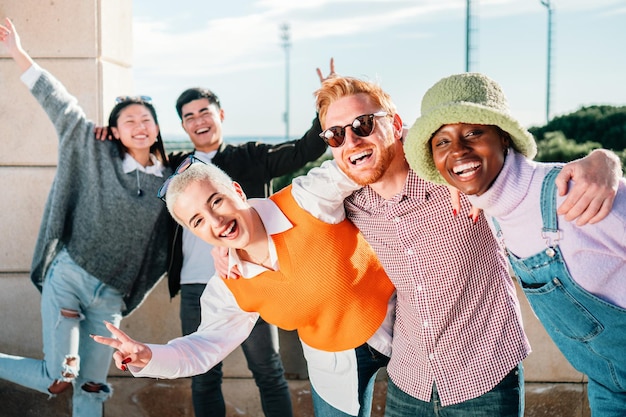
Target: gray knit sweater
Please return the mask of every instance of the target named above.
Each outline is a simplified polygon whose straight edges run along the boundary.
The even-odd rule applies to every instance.
[[[59,137],[59,160],[56,174],[44,211],[31,269],[31,279],[40,290],[49,264],[62,247],[66,247],[72,259],[86,271],[100,280],[122,292],[126,306],[123,315],[128,315],[138,306],[164,273],[166,269],[168,215],[164,204],[155,195],[164,179],[139,171],[139,182],[144,195],[138,195],[137,172],[124,173],[119,149],[113,141],[96,141],[94,135],[94,123],[88,120],[74,97],[50,74],[44,71],[33,87],[32,92],[52,121]],[[166,167],[165,178],[171,173]]]

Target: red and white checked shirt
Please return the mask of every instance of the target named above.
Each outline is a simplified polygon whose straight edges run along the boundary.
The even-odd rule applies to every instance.
[[[463,196],[461,213],[454,218],[447,187],[426,182],[410,171],[402,193],[387,201],[368,187],[354,192],[345,202],[346,214],[357,226],[375,250],[397,290],[397,302],[391,360],[387,368],[389,376],[398,387],[415,398],[429,402],[435,383],[443,406],[459,403],[480,396],[494,387],[530,353],[530,346],[523,329],[519,305],[506,263],[483,216],[476,225],[468,218],[469,204]]]

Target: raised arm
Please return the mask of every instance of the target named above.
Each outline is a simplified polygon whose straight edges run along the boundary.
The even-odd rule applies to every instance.
[[[334,61],[334,58],[330,57],[330,71],[328,76],[323,76],[323,71],[319,68],[316,69],[317,74],[321,83],[322,83],[327,79],[336,76]]]
[[[327,148],[326,143],[318,136],[322,131],[319,119],[316,117],[313,121],[311,128],[299,139],[273,145],[267,155],[267,166],[272,177],[282,176],[300,168],[309,162],[314,161],[324,154]],[[326,78],[320,68],[315,69],[321,82],[336,75],[334,63],[334,59],[330,58],[330,73]]]
[[[594,224],[603,219],[611,210],[618,186],[619,180],[622,176],[622,169],[620,159],[613,153],[603,149],[598,149],[591,152],[588,156],[566,164],[556,179],[559,195],[567,195],[566,199],[557,210],[558,214],[565,215],[565,219],[569,221],[576,220],[576,225]],[[574,183],[569,190],[570,179]]]
[[[39,67],[23,49],[16,29],[11,20],[5,17],[4,24],[0,26],[0,39],[22,71],[22,80],[28,87],[53,123],[61,144],[68,140],[76,141],[89,139],[93,139],[93,127],[86,117],[76,98],[69,94],[63,85],[50,74]]]
[[[21,44],[20,38],[13,24],[9,18],[4,18],[4,24],[0,25],[0,40],[5,46],[7,50],[23,73],[34,64],[33,60],[25,51],[22,47]]]
[[[357,184],[346,176],[337,165],[334,160],[323,161],[322,166],[313,168],[305,175],[294,178],[292,182],[292,194],[298,205],[315,217],[327,223],[334,224],[341,222],[345,218],[344,199],[362,187]]]

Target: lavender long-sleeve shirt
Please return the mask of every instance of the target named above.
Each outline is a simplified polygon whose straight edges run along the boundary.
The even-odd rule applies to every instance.
[[[622,308],[626,307],[626,180],[622,178],[611,213],[597,224],[579,227],[573,222],[568,222],[560,215],[558,221],[561,237],[559,243],[566,264],[573,280],[586,290],[602,299]],[[482,209],[492,225],[491,218],[495,216],[501,227],[507,249],[518,257],[528,257],[546,249],[546,242],[541,236],[542,220],[541,222],[540,199],[542,183],[545,176],[556,164],[539,163],[529,160],[511,149],[506,159],[503,169],[490,189],[481,196],[469,196],[471,203]],[[563,202],[565,197],[557,197],[557,206]]]

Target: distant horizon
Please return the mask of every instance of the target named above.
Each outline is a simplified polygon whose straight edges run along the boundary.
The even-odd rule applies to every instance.
[[[278,135],[224,135],[224,141],[230,143],[240,143],[252,141],[257,141],[275,143],[290,140],[298,139],[298,137],[291,137],[287,140],[284,136]],[[162,133],[165,142],[192,142],[186,134],[176,134]]]
[[[174,152],[189,152],[193,150],[193,145],[187,134],[162,134],[164,143],[164,146],[167,153]],[[280,143],[288,140],[283,136],[272,136],[250,135],[234,135],[230,136],[224,136],[224,142],[235,145],[252,141],[274,144]],[[290,138],[289,140],[297,139],[298,138]]]

